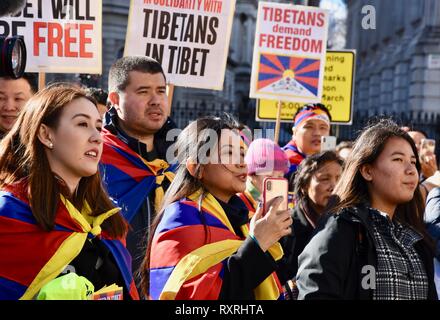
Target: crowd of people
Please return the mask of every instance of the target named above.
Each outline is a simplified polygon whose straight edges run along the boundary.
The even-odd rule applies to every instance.
[[[160,64],[150,57],[128,57],[117,60],[110,69],[108,91],[55,83],[38,91],[28,75],[18,79],[0,78],[0,257],[0,299],[89,299],[93,293],[112,285],[121,288],[123,299],[251,300],[312,299],[426,300],[438,298],[435,274],[440,268],[440,182],[433,178],[439,173],[435,154],[420,147],[427,135],[417,129],[399,126],[391,120],[381,120],[366,127],[354,141],[343,141],[333,150],[321,151],[321,137],[331,135],[331,114],[323,104],[307,104],[299,109],[293,119],[292,140],[284,147],[267,138],[253,139],[247,128],[229,116],[200,118],[193,121],[172,140],[169,134],[177,128],[170,116],[165,75]],[[264,204],[263,187],[266,178],[286,178],[290,193],[288,209],[282,208],[283,194]]]

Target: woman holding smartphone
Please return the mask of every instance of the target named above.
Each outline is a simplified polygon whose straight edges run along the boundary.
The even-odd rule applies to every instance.
[[[269,210],[264,215],[261,206],[256,212],[248,226],[248,211],[236,193],[243,192],[245,188],[247,169],[244,159],[244,146],[233,142],[241,141],[235,122],[218,118],[203,118],[193,122],[179,135],[177,143],[177,159],[179,166],[176,175],[165,196],[163,206],[153,225],[149,245],[143,267],[143,288],[146,295],[153,299],[190,299],[194,300],[241,299],[278,299],[282,291],[275,273],[276,261],[282,256],[282,250],[277,241],[290,232],[291,219],[288,211],[277,211],[280,198],[269,204]],[[219,141],[207,152],[205,147],[209,141]]]
[[[434,283],[433,263],[434,251],[433,243],[426,231],[423,223],[424,203],[418,186],[420,165],[415,145],[410,136],[389,120],[384,120],[364,130],[356,142],[353,150],[334,192],[338,199],[338,203],[331,211],[335,213],[318,226],[315,234],[298,259],[297,285],[300,299],[352,299],[397,300],[437,299]]]

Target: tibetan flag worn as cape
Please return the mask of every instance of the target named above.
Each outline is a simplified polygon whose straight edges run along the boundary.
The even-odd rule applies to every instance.
[[[148,162],[130,148],[123,142],[105,128],[102,133],[104,142],[103,154],[101,159],[100,170],[103,181],[111,198],[122,208],[122,213],[126,220],[130,222],[151,192],[155,191],[155,206],[157,210],[163,198],[164,192],[162,188],[162,182],[167,178],[170,182],[174,177],[173,168],[164,160],[158,159]]]
[[[217,300],[222,288],[223,261],[235,253],[245,240],[236,235],[222,207],[212,195],[208,194],[204,197],[200,209],[203,213],[200,214],[197,203],[201,193],[197,192],[188,198],[174,203],[168,206],[160,223],[157,228],[152,242],[150,268],[150,295],[152,299],[174,300],[172,299]],[[256,299],[268,300],[280,298],[281,287],[274,272],[260,284],[254,291]],[[268,250],[275,260],[282,258],[283,252],[280,245],[277,243]],[[205,245],[205,232],[203,223],[209,228],[210,235]],[[248,228],[246,224],[242,228],[244,236],[248,235]],[[203,214],[205,222],[200,221]]]
[[[88,205],[82,214],[66,199],[62,196],[57,210],[54,230],[45,232],[37,223],[33,215],[25,192],[26,188],[23,183],[19,183],[0,191],[0,300],[33,299],[44,285],[56,278],[73,259],[80,253],[87,238],[91,236],[99,236],[101,232],[101,223],[110,216],[119,211],[119,207],[93,218],[92,224],[88,223],[83,215],[89,209]],[[103,242],[113,255],[123,277],[125,286],[133,299],[138,299],[138,294],[135,287],[131,272],[131,257],[121,241],[115,239],[103,238]]]

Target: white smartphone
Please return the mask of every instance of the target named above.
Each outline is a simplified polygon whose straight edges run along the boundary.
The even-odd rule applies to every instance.
[[[336,136],[322,136],[321,139],[321,152],[327,151],[331,150],[332,151],[336,149],[336,142],[337,140]]]

